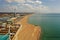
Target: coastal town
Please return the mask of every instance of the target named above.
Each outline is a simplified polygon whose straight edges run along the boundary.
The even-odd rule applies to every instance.
[[[34,38],[34,40],[36,40],[39,39],[38,35],[39,36],[40,33],[39,32],[40,32],[40,29],[38,27],[35,27],[34,25],[31,25],[31,24],[27,24],[27,20],[28,20],[29,15],[33,14],[33,13],[0,13],[0,35],[6,35],[6,34],[9,34],[9,38],[10,40],[28,40],[28,37],[31,37],[31,36],[28,35],[33,35],[36,36],[36,39]],[[36,31],[36,34],[34,35],[35,32],[33,33],[34,30]],[[21,33],[25,31],[25,33]],[[36,31],[36,30],[39,30],[39,31]],[[26,35],[25,38],[24,35]],[[33,40],[32,37],[31,40]],[[22,31],[20,31],[22,29]],[[16,37],[18,37],[17,39]],[[20,34],[22,34],[20,35]],[[21,35],[23,35],[21,36]],[[19,39],[19,38],[21,38]],[[22,27],[22,28],[21,27]],[[24,28],[24,29],[23,29]],[[29,30],[28,29],[29,29]],[[27,34],[27,35],[26,34]],[[19,36],[18,35],[19,35]],[[23,37],[22,37],[23,36]],[[21,37],[22,37],[22,38]],[[23,39],[22,39],[23,38]]]

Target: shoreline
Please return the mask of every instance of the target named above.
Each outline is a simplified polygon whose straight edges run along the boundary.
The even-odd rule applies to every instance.
[[[38,26],[33,25],[28,23],[28,18],[32,15],[28,15],[26,16],[16,23],[23,25],[21,26],[23,27],[20,27],[16,33],[16,34],[13,38],[12,40],[38,40],[40,36],[41,30],[42,29]]]

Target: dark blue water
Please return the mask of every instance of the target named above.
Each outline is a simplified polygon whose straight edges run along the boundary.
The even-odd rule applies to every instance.
[[[48,14],[34,14],[29,18],[28,22],[35,25],[39,25],[41,28],[42,29],[41,40],[60,40],[60,14],[56,13],[52,13]]]

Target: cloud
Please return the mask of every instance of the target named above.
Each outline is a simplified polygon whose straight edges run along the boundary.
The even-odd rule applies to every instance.
[[[15,2],[20,3],[24,3],[26,1],[24,0],[5,0],[9,3]]]
[[[43,13],[50,13],[50,11],[49,7],[41,5],[40,6],[40,12]]]
[[[27,2],[34,4],[42,4],[42,2],[37,0],[35,1],[31,0],[27,0]]]
[[[13,12],[14,11],[14,9],[17,9],[15,10],[16,12],[37,12],[40,13],[41,12],[41,13],[44,13],[44,12],[46,13],[50,11],[49,8],[47,6],[42,5],[43,2],[42,1],[35,0],[35,1],[34,0],[6,0],[6,2],[10,3],[17,2],[18,4],[17,5],[8,5],[8,6],[2,8],[2,10],[0,10],[0,11],[4,11],[5,12],[6,11],[7,12],[8,11],[8,12]],[[30,3],[32,3],[31,5]],[[1,8],[0,9],[1,9]]]
[[[6,0],[6,2],[10,3],[14,1],[12,0]]]
[[[33,7],[27,4],[23,4],[21,5],[15,6],[17,5],[13,6],[15,5],[9,6],[11,5],[7,5],[4,7],[0,8],[0,11],[7,12],[33,12],[35,10],[32,8]]]
[[[15,0],[15,2],[21,3],[25,3],[25,0]]]
[[[15,2],[19,3],[23,3],[27,2],[35,4],[41,4],[43,2],[36,0],[37,1],[29,0],[6,0],[6,2],[10,3]]]
[[[42,2],[40,1],[35,1],[37,2],[35,3],[42,4]]]
[[[15,9],[16,12],[33,12],[44,13],[45,11],[45,13],[49,12],[49,8],[46,6],[41,5],[37,7],[32,6],[34,5],[26,4],[20,4],[22,5],[14,6],[10,6],[6,7],[11,11],[14,11],[14,10],[15,8],[16,10]],[[6,9],[5,8],[5,10],[6,10]]]
[[[20,4],[22,5],[18,5],[16,10],[19,12],[33,12],[34,10],[33,6],[29,4]]]

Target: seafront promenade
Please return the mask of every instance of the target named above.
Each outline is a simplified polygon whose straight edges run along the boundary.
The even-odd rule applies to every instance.
[[[12,40],[39,40],[39,39],[41,32],[41,28],[39,26],[33,25],[28,23],[28,18],[32,15],[26,15],[28,16],[23,16],[25,17],[19,20],[21,21],[16,22],[16,24],[20,24],[21,26],[16,33],[16,34],[13,38]]]

